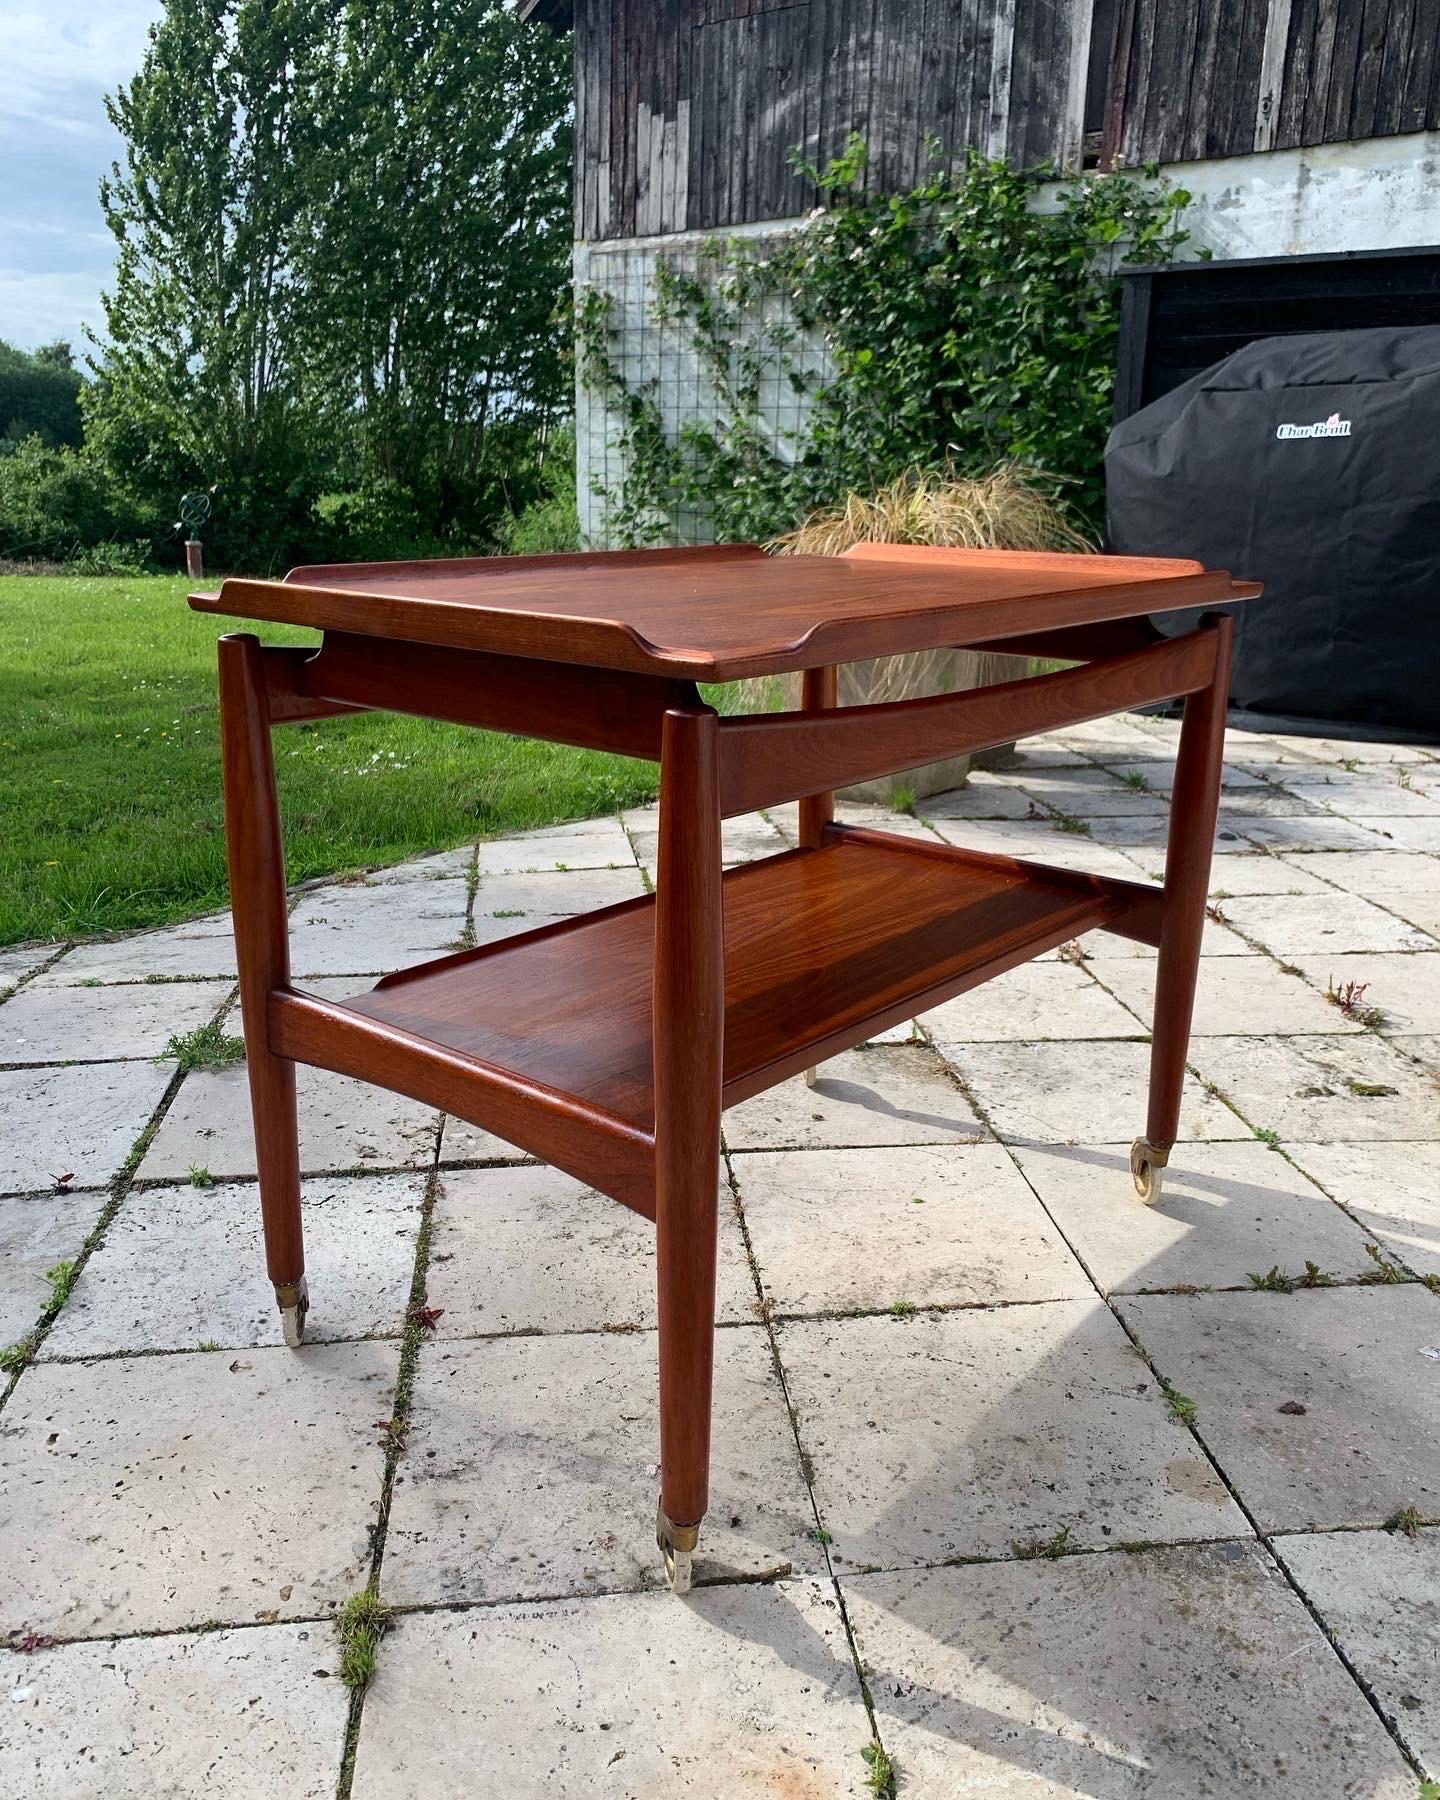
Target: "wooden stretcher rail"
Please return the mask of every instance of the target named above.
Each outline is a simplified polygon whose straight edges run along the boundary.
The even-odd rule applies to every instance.
[[[622,672],[395,640],[379,640],[328,631],[319,650],[267,647],[263,652],[271,724],[294,723],[357,710],[382,709],[658,761],[665,711],[699,704],[694,684]]]
[[[900,850],[946,862],[1012,874],[1062,886],[1103,899],[1118,909],[1098,921],[1098,928],[1154,947],[1159,944],[1163,914],[1163,889],[1119,878],[1064,868],[1014,856],[937,843],[929,844],[918,838],[903,838],[879,830],[831,822],[824,827],[822,843],[847,841]]]
[[[989,748],[1022,737],[1199,691],[1210,685],[1216,672],[1217,640],[1213,626],[1103,662],[996,686],[902,702],[721,720],[721,811],[727,817],[899,772],[948,757]]]
[[[386,1022],[353,1013],[343,1006],[295,991],[272,991],[268,1011],[270,1048],[279,1056],[373,1082],[486,1128],[652,1220],[655,1216],[653,1136],[605,1109],[517,1074],[463,1055]]]

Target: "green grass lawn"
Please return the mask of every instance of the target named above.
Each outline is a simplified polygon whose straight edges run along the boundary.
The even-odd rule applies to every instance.
[[[215,687],[215,639],[228,629],[253,629],[268,642],[317,642],[315,633],[194,614],[186,605],[183,577],[93,578],[0,576],[0,943],[164,923],[222,907],[227,897]],[[377,714],[282,728],[274,737],[291,880],[376,866],[481,836],[591,815],[653,798],[657,773],[651,764],[397,716]]]

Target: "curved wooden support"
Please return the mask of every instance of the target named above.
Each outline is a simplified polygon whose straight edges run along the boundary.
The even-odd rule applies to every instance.
[[[1030,679],[896,703],[721,720],[721,806],[727,817],[790,799],[814,795],[1063,726],[1203,690],[1213,681],[1216,667],[1216,629],[1211,627],[1112,659]]]

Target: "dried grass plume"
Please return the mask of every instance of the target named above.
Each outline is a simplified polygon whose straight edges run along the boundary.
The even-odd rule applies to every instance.
[[[1052,501],[1013,466],[1005,466],[982,478],[963,477],[951,469],[939,472],[909,470],[871,496],[851,492],[837,509],[812,513],[799,527],[766,545],[772,553],[838,555],[863,542],[1020,550],[1090,551],[1095,547],[1070,525]]]

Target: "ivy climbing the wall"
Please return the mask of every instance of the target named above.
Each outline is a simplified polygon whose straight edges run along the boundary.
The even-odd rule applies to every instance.
[[[1097,535],[1103,518],[1102,453],[1110,419],[1117,339],[1120,265],[1170,261],[1187,237],[1178,220],[1190,196],[1161,182],[1153,169],[1054,182],[1046,170],[1020,172],[979,156],[902,196],[868,199],[861,190],[865,148],[856,140],[817,180],[827,205],[783,238],[713,240],[692,269],[661,260],[650,310],[655,326],[678,331],[708,395],[696,415],[678,422],[663,415],[654,383],[628,386],[617,367],[611,297],[594,287],[577,295],[581,378],[609,415],[627,469],[622,492],[607,494],[609,536],[627,545],[665,541],[679,516],[697,518],[715,539],[769,539],[850,492],[873,492],[905,470],[947,468],[974,476],[1017,464],[1049,488],[1076,528]],[[763,406],[779,383],[804,396],[803,425],[778,439]]]

